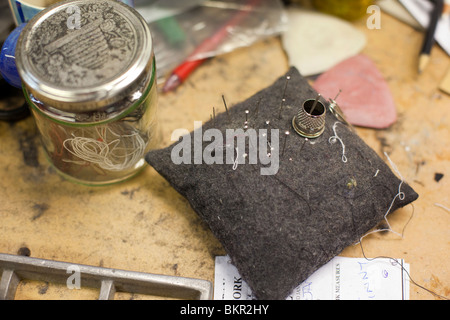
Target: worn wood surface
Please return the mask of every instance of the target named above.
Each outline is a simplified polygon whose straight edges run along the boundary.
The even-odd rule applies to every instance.
[[[0,122],[0,190],[0,253],[17,254],[25,246],[33,257],[128,270],[214,280],[214,256],[224,254],[223,248],[188,204],[167,182],[150,167],[134,179],[114,186],[90,188],[74,184],[63,179],[51,168],[44,155],[33,119],[29,118],[15,123]],[[363,53],[372,58],[388,82],[397,106],[399,118],[396,124],[388,130],[357,129],[361,137],[382,156],[387,151],[407,182],[421,195],[413,206],[408,206],[392,214],[389,221],[393,229],[400,232],[409,220],[402,239],[391,233],[370,235],[363,242],[366,257],[387,256],[405,259],[411,266],[411,275],[415,282],[440,295],[450,297],[450,269],[448,265],[450,248],[450,195],[450,97],[437,89],[450,65],[450,59],[437,45],[433,51],[430,65],[424,74],[417,76],[417,53],[422,43],[422,33],[384,14],[380,30],[367,30],[364,20],[354,23],[368,36],[368,43]],[[279,39],[274,38],[211,60],[203,65],[175,92],[158,97],[164,142],[163,146],[169,145],[172,131],[178,128],[193,129],[194,121],[209,120],[213,107],[220,112],[224,111],[221,95],[225,95],[230,106],[243,100],[267,86],[287,71],[289,65]],[[21,282],[16,299],[96,299],[99,291],[91,290],[68,291],[65,287],[45,283]],[[433,295],[411,284],[410,299],[436,299]],[[342,256],[362,257],[361,247],[353,246],[343,251]],[[139,298],[133,295],[119,295],[122,299]],[[436,172],[444,176],[439,182],[435,180]]]

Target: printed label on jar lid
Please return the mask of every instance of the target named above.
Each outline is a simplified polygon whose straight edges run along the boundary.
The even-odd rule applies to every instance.
[[[82,87],[96,85],[100,81],[113,78],[122,73],[131,64],[136,48],[136,35],[131,24],[111,6],[106,2],[100,2],[93,4],[81,4],[70,6],[65,10],[61,10],[41,23],[30,40],[29,47],[29,58],[37,74],[52,83],[58,83],[63,87]]]
[[[64,102],[86,100],[108,100],[108,104],[114,99],[114,95],[119,95],[131,85],[140,80],[140,75],[148,66],[150,60],[151,44],[151,37],[145,24],[134,10],[123,4],[111,1],[70,1],[42,12],[31,21],[23,37],[20,48],[21,52],[18,63],[19,71],[24,81],[38,96],[51,97]],[[49,92],[39,92],[40,88]]]

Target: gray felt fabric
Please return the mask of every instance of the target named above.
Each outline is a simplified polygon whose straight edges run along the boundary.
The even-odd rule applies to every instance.
[[[382,221],[393,200],[391,212],[416,200],[418,196],[414,190],[404,182],[401,186],[404,197],[396,197],[401,182],[386,163],[352,131],[327,112],[325,132],[315,140],[307,141],[292,130],[292,119],[305,99],[314,99],[317,94],[295,68],[291,68],[286,75],[280,78],[271,86],[259,92],[245,101],[218,115],[215,120],[204,124],[203,130],[213,127],[223,131],[227,128],[244,128],[245,110],[249,110],[248,119],[248,128],[263,129],[280,129],[279,158],[279,171],[274,175],[261,175],[262,164],[241,164],[233,168],[233,164],[174,164],[171,159],[171,150],[178,142],[167,148],[149,152],[145,158],[179,193],[186,197],[195,211],[204,220],[221,243],[242,276],[258,299],[285,299],[295,287],[348,246],[357,243],[362,236]],[[286,82],[287,75],[291,76],[285,92],[285,102],[280,116],[280,105]],[[343,146],[338,139],[333,139],[335,132],[344,144],[347,162],[343,162]],[[290,132],[284,145],[285,131]],[[212,143],[204,141],[203,148]]]

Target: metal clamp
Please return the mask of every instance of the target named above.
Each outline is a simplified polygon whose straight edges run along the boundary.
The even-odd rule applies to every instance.
[[[343,112],[336,101],[340,94],[341,94],[342,90],[341,89],[334,99],[330,98],[329,101],[329,105],[328,107],[330,111],[335,117],[337,120],[343,123],[349,127],[354,133],[355,131],[355,130],[353,126],[347,120]]]
[[[80,279],[83,286],[100,289],[99,300],[110,300],[114,299],[115,292],[127,292],[148,295],[185,299],[208,300],[212,299],[212,283],[206,280],[145,273],[98,267],[28,257],[5,254],[0,254],[0,267],[3,271],[0,283],[0,300],[13,300],[15,296],[16,290],[21,280],[32,280],[43,281],[66,284],[69,276],[68,270],[72,270],[75,265],[80,272]]]

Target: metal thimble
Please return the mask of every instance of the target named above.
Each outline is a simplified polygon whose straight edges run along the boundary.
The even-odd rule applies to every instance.
[[[317,138],[323,133],[325,128],[325,124],[326,108],[323,103],[319,101],[321,96],[320,93],[316,99],[309,99],[305,101],[292,121],[292,125],[295,131],[300,135],[306,138]]]

